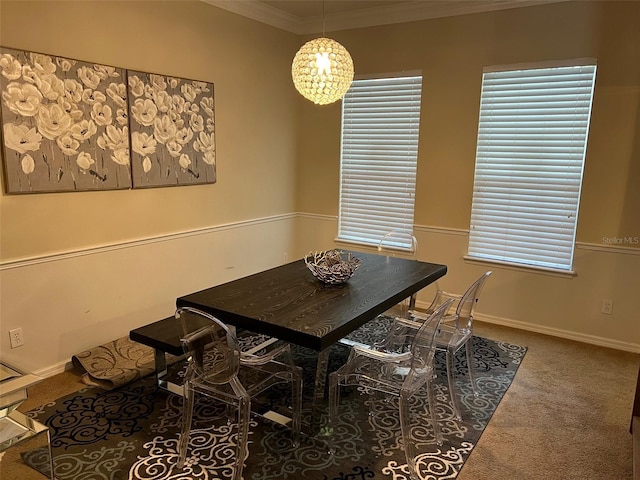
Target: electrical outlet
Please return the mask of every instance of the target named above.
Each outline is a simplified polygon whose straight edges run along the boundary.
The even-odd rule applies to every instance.
[[[613,312],[613,300],[608,299],[604,299],[602,300],[601,309],[601,313],[604,314],[611,315]]]
[[[282,255],[282,261],[283,263],[287,263],[288,261],[288,253],[286,252],[285,251]]]
[[[24,341],[22,328],[14,328],[16,329],[9,330],[10,340],[10,344],[11,348],[16,348],[24,345]]]

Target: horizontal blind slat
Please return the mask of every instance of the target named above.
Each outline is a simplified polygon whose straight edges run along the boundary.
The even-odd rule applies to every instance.
[[[568,270],[571,270],[580,192],[596,69],[595,65],[490,71],[483,73],[469,245],[469,255],[473,257]]]
[[[373,244],[377,244],[384,235],[392,230],[413,230],[413,218],[421,101],[422,76],[367,79],[356,79],[342,101],[341,181],[338,237],[342,239]],[[411,245],[401,245],[407,249]]]

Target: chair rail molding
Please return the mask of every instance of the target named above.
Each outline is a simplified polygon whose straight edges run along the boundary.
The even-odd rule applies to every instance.
[[[143,245],[176,240],[198,235],[204,235],[222,231],[284,220],[295,219],[296,213],[290,213],[235,222],[206,227],[180,231],[107,244],[95,245],[41,255],[9,260],[0,262],[0,271],[42,263],[51,262],[88,255],[98,254],[114,250],[137,247]]]

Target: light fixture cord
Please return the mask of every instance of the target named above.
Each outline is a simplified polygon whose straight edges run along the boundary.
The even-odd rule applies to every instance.
[[[322,37],[325,37],[325,0],[323,0],[322,7],[322,16],[323,20],[322,25]]]

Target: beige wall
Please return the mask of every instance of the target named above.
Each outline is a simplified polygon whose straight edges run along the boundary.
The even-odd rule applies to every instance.
[[[590,57],[598,58],[598,68],[577,235],[577,241],[602,244],[602,237],[640,237],[640,134],[640,2],[605,2],[591,1],[562,3],[338,32],[332,35],[350,50],[358,75],[421,69],[424,76],[415,217],[415,224],[462,229],[469,229],[482,66]],[[336,215],[338,210],[339,185],[340,105],[321,107],[306,105],[302,110],[299,162],[297,201],[299,211]],[[640,244],[626,246],[640,248]]]
[[[8,260],[180,231],[294,211],[295,142],[295,107],[298,94],[291,88],[290,62],[298,46],[297,36],[227,12],[201,2],[126,1],[14,2],[3,0],[0,6],[0,45],[52,54],[131,69],[209,81],[215,84],[217,160],[218,183],[212,185],[142,190],[10,196],[0,196],[0,260]]]

